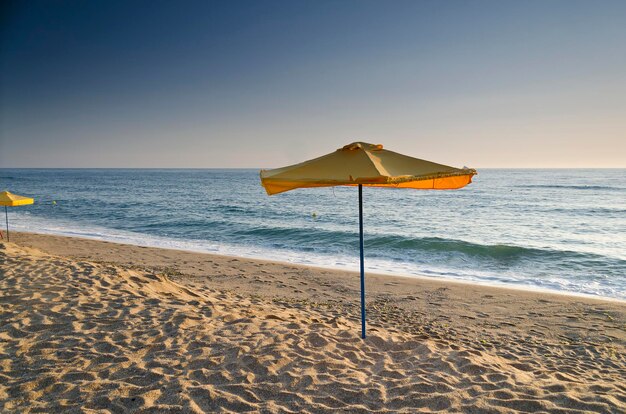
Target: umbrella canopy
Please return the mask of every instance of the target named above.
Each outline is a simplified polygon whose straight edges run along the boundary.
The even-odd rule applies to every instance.
[[[9,241],[9,232],[8,215],[8,211],[7,207],[26,205],[33,204],[35,199],[31,198],[13,194],[8,191],[0,192],[0,206],[5,206],[5,214],[7,233],[7,241]]]
[[[0,206],[16,206],[33,204],[35,199],[31,198],[22,196],[10,193],[9,191],[5,191],[0,193]]]
[[[261,171],[261,182],[268,194],[272,195],[299,188],[321,187],[360,184],[367,186],[424,189],[455,189],[463,187],[471,182],[472,176],[476,174],[476,170],[466,168],[460,169],[415,158],[384,149],[382,145],[375,145],[362,142],[356,142],[345,146],[327,155],[297,164],[281,168]]]
[[[361,310],[362,338],[366,337],[365,318],[365,282],[364,259],[362,195],[362,186],[445,190],[462,188],[471,182],[473,176],[477,174],[476,170],[467,168],[460,169],[407,156],[383,149],[383,145],[377,145],[361,142],[353,142],[327,155],[297,164],[281,168],[260,171],[261,183],[269,196],[298,188],[338,186],[359,186],[359,225],[360,247],[361,299]]]

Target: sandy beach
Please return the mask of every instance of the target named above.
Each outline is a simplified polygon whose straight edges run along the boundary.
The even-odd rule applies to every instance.
[[[359,339],[358,277],[355,273],[264,261],[27,233],[12,233],[12,243],[0,242],[0,412],[456,412],[479,413],[537,412],[578,412],[621,413],[626,411],[626,307],[623,302],[424,279],[367,275],[369,338]]]

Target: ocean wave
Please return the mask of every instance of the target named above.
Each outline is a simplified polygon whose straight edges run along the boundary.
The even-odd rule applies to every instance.
[[[549,208],[541,209],[541,211],[546,212],[552,212],[573,214],[586,215],[605,215],[622,214],[626,214],[626,208],[608,207],[600,207],[578,208],[561,207],[559,208]]]
[[[413,238],[397,235],[370,235],[365,237],[365,246],[373,257],[390,258],[414,257],[416,253],[440,254],[448,256],[461,255],[467,258],[477,260],[487,260],[505,263],[524,260],[582,262],[591,265],[595,262],[602,263],[618,260],[622,266],[626,267],[626,261],[608,258],[602,255],[564,250],[544,249],[504,244],[481,244],[462,240],[433,237]],[[279,242],[280,245],[297,243],[312,246],[317,246],[341,245],[348,248],[352,247],[359,241],[357,232],[290,227],[254,227],[235,231],[236,236],[247,238],[253,237],[259,242],[265,242],[269,244]]]
[[[599,190],[618,191],[622,191],[626,190],[625,187],[606,186],[592,185],[555,185],[551,184],[547,185],[542,185],[538,184],[536,185],[521,185],[516,187],[521,188],[529,188],[534,189],[538,188],[553,189],[563,189],[586,190]]]

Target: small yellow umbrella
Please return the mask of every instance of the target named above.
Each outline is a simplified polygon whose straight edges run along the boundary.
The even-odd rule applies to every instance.
[[[17,206],[33,204],[35,199],[26,197],[13,194],[8,191],[3,191],[5,192],[0,193],[0,206],[5,206],[5,213],[7,233],[7,241],[9,241],[9,235],[8,212],[8,206]]]
[[[473,176],[477,174],[476,170],[467,168],[460,169],[407,156],[383,149],[383,145],[375,145],[362,142],[356,142],[345,146],[330,154],[294,165],[260,172],[261,182],[269,196],[298,188],[338,186],[358,186],[359,190],[360,271],[361,275],[361,310],[362,338],[365,338],[365,288],[363,231],[362,186],[443,190],[462,188],[471,182]]]

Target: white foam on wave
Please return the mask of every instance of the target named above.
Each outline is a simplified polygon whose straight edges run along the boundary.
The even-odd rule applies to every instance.
[[[90,225],[83,225],[61,219],[45,219],[25,213],[12,213],[10,216],[11,228],[19,231],[76,237],[149,247],[163,248],[238,257],[267,260],[279,262],[350,271],[359,271],[358,251],[352,256],[336,256],[292,250],[278,250],[256,245],[236,245],[200,240],[182,240]],[[626,291],[615,289],[592,282],[577,284],[562,278],[533,279],[515,274],[494,274],[472,270],[455,269],[437,266],[419,267],[412,263],[387,260],[366,257],[366,271],[372,273],[409,277],[415,277],[473,283],[488,286],[496,286],[553,293],[618,300],[626,300]]]

